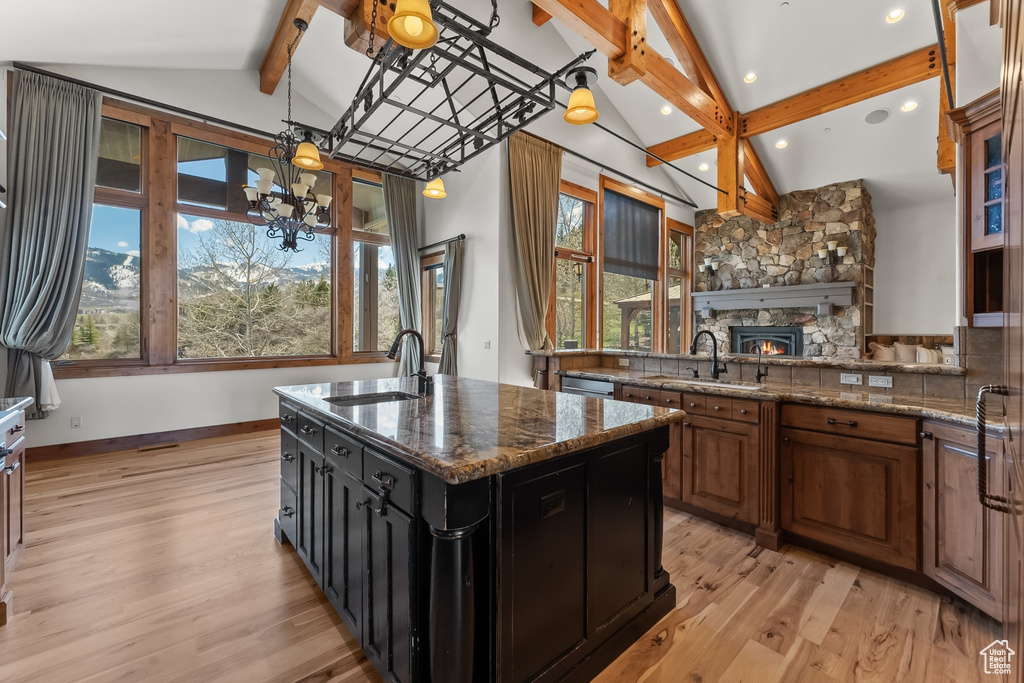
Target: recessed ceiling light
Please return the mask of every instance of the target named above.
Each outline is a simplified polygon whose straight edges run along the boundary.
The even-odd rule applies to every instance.
[[[865,119],[866,123],[874,125],[884,122],[891,115],[891,111],[889,109],[884,108],[875,110],[866,115]]]
[[[901,110],[904,112],[910,112],[916,109],[919,104],[915,101],[908,101],[901,106]]]
[[[670,106],[666,105],[661,108],[661,113],[666,116],[670,115],[672,113],[672,109]]]
[[[780,139],[775,143],[775,147],[779,149],[783,149],[783,148],[787,147],[788,143],[785,139]]]
[[[757,74],[753,72],[748,72],[744,77],[744,82],[748,84],[753,83],[757,78]]]
[[[896,23],[903,19],[905,15],[905,11],[902,9],[895,9],[886,14],[886,22],[892,24]]]
[[[709,165],[705,162],[700,164],[698,168],[702,171],[706,171],[709,169]]]

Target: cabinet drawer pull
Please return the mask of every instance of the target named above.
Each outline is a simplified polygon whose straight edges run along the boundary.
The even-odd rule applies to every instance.
[[[697,404],[694,402],[690,402],[689,406],[692,408],[696,407]]]
[[[631,393],[627,393],[626,396],[628,398],[632,398],[635,396]]]
[[[292,517],[295,513],[294,509],[288,506],[287,506],[279,510],[279,516]]]
[[[392,476],[377,470],[372,477],[373,481],[379,483],[382,489],[390,489],[394,488],[395,479]]]
[[[688,428],[692,426],[692,423],[688,422],[681,423],[684,428]]]
[[[929,439],[927,440],[933,439],[933,433],[929,431],[922,431],[919,435],[921,439]]]
[[[787,445],[791,443],[791,439],[789,437],[785,437],[782,439],[783,443]]]
[[[308,435],[312,435],[316,433],[316,430],[308,426],[303,425],[305,426],[301,427],[299,431],[304,434]]]
[[[9,476],[13,474],[13,472],[19,468],[21,464],[20,460],[14,463],[14,465],[10,466],[5,469],[5,473]]]
[[[281,456],[282,461],[287,462],[291,462],[295,459],[293,455],[289,453],[285,452]]]
[[[357,510],[361,509],[366,506],[370,504],[371,500],[369,499],[364,499],[366,500],[361,500],[356,502],[355,506]]]
[[[652,397],[648,395],[643,398],[648,401],[652,400]]]
[[[314,472],[321,475],[325,475],[333,470],[329,465],[326,464],[322,466],[314,466]]]
[[[713,409],[716,411],[720,411],[721,409],[721,407],[717,405],[715,405]]]
[[[25,427],[23,424],[19,424],[12,428],[11,428],[10,432],[11,434],[15,434],[24,431]]]
[[[741,409],[740,412],[741,415],[745,415],[748,413],[747,409]]]
[[[338,445],[334,445],[331,450],[333,454],[343,457],[347,458],[349,456],[349,452],[347,448],[344,448]]]
[[[857,421],[850,420],[845,423],[841,422],[837,422],[834,418],[827,418],[827,424],[833,426],[837,425],[842,426],[848,426],[852,428],[856,428],[858,424]]]
[[[673,399],[669,398],[666,398],[666,403],[670,403],[674,400]]]
[[[291,422],[294,421],[294,416],[289,415],[285,415],[280,417],[281,422],[286,424]]]

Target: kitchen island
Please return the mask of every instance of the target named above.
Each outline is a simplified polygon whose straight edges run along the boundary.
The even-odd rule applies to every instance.
[[[681,411],[438,375],[433,396],[418,397],[414,378],[278,387],[282,428],[281,510],[274,527],[279,541],[289,541],[385,681],[588,681],[673,608],[676,594],[661,563],[662,509],[662,458],[669,442],[669,425],[685,418]]]

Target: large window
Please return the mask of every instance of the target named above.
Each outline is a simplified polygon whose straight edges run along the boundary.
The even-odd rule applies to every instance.
[[[593,347],[595,343],[595,329],[596,271],[594,267],[594,205],[597,197],[593,191],[562,181],[559,199],[556,228],[554,268],[552,290],[547,319],[547,331],[556,349],[567,349]]]
[[[241,186],[255,183],[257,169],[269,166],[269,158],[195,139],[179,136],[177,140],[177,186],[178,190],[177,237],[177,358],[182,359],[247,358],[301,356],[330,356],[332,349],[332,236],[318,233],[312,241],[300,242],[300,252],[279,250],[280,240],[267,237],[265,228],[252,225],[245,217],[246,202]],[[315,193],[329,193],[333,184],[330,172],[318,172]]]
[[[666,321],[666,331],[667,339],[665,351],[669,353],[682,353],[691,338],[692,316],[692,300],[690,296],[692,261],[692,243],[693,227],[668,218],[667,223],[667,279],[668,289],[666,297],[667,312]]]
[[[421,285],[423,333],[426,354],[430,360],[438,361],[442,347],[444,323],[444,301],[445,273],[443,264],[444,252],[439,252],[421,256]]]
[[[144,356],[140,321],[142,281],[142,226],[147,198],[143,190],[143,132],[141,126],[105,117],[101,123],[100,147],[97,168],[97,183],[81,297],[71,343],[61,360],[74,362],[94,360],[139,362]]]
[[[397,269],[384,207],[384,198],[381,186],[371,174],[359,173],[361,177],[353,182],[352,201],[353,299],[353,351],[357,353],[386,352],[401,329],[399,306]]]

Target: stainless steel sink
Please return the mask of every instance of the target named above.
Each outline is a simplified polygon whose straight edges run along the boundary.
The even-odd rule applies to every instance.
[[[422,398],[421,396],[402,392],[393,391],[370,394],[347,396],[341,396],[327,397],[322,400],[341,406],[354,406],[411,400],[416,400]]]
[[[670,381],[675,384],[680,384],[692,386],[700,386],[739,390],[742,391],[758,391],[764,389],[763,385],[750,383],[725,381],[699,378],[682,378],[674,376],[660,376],[647,376],[642,379]]]

